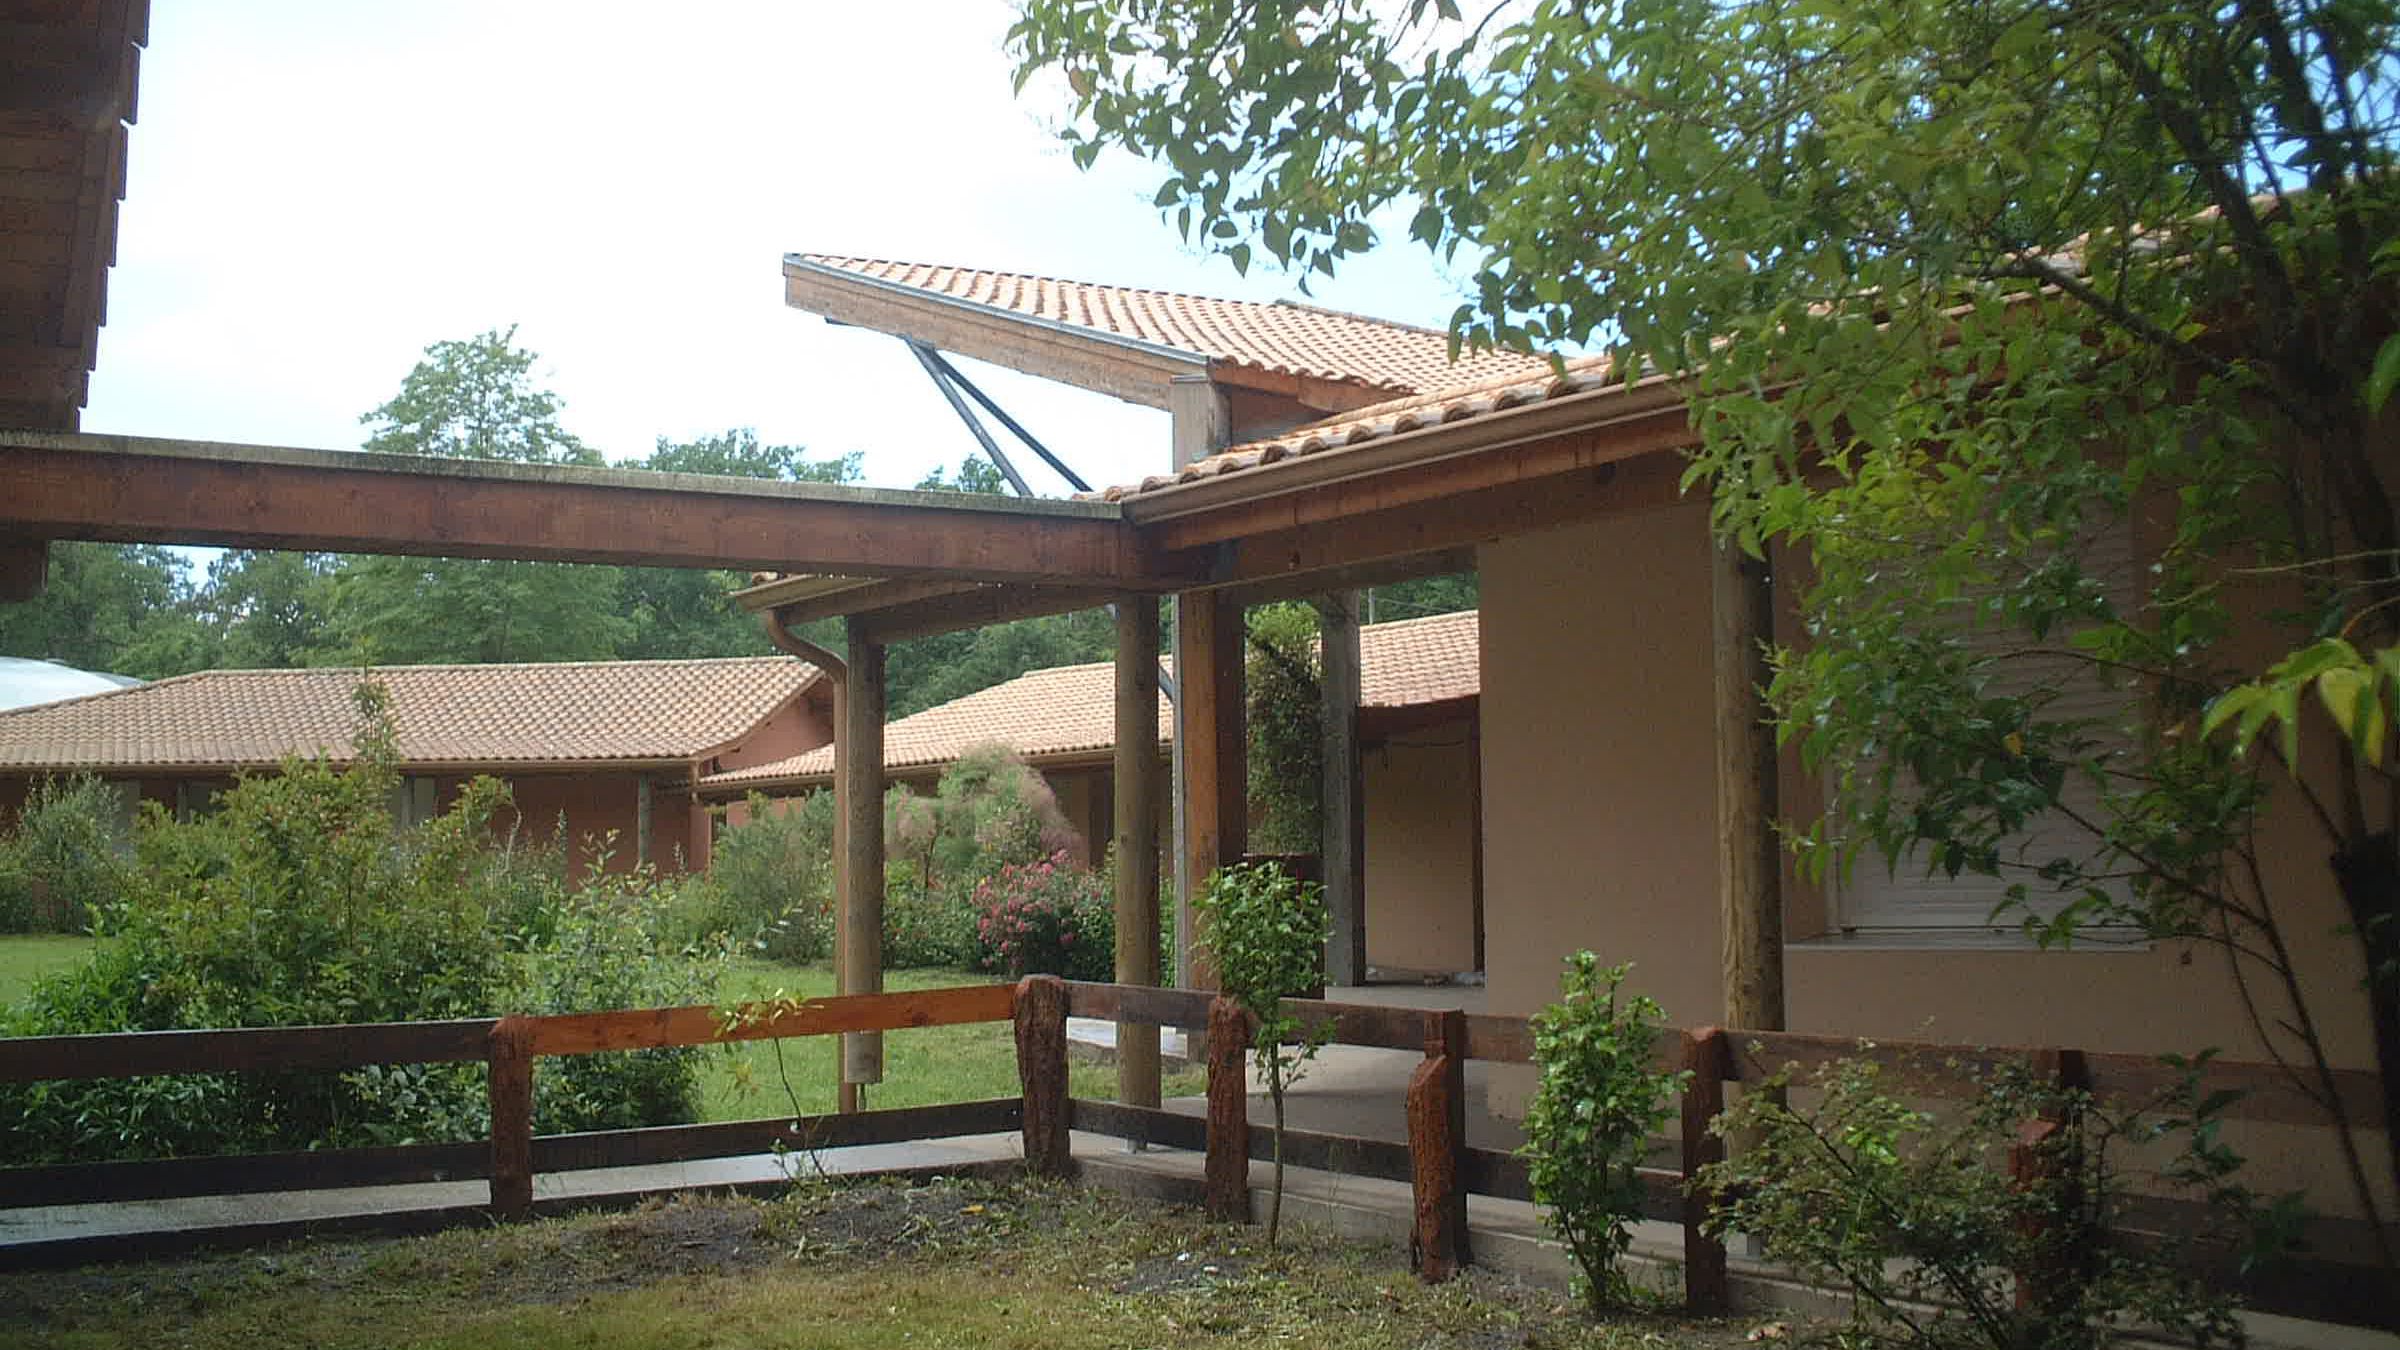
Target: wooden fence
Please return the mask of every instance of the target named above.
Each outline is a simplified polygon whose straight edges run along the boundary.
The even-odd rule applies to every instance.
[[[1272,1139],[1248,1127],[1245,1058],[1252,1026],[1231,1003],[1200,992],[1030,978],[1021,983],[827,998],[729,1020],[707,1007],[419,1023],[0,1039],[0,1082],[477,1061],[487,1063],[493,1133],[488,1141],[258,1155],[0,1168],[0,1208],[475,1179],[488,1180],[490,1211],[505,1218],[530,1212],[536,1173],[1020,1131],[1027,1168],[1046,1175],[1071,1172],[1070,1130],[1204,1152],[1203,1201],[1212,1215],[1247,1219],[1249,1162],[1271,1155]],[[531,1129],[535,1063],[540,1057],[1012,1020],[1022,1095],[953,1105],[536,1137]],[[1411,1257],[1425,1279],[1442,1280],[1468,1261],[1467,1196],[1533,1199],[1525,1160],[1512,1153],[1471,1147],[1465,1137],[1467,1061],[1530,1064],[1533,1046],[1526,1019],[1296,1000],[1295,1009],[1336,1043],[1420,1053],[1405,1093],[1406,1142],[1287,1130],[1282,1144],[1291,1165],[1410,1183],[1414,1199]],[[1707,1205],[1687,1194],[1690,1175],[1722,1155],[1708,1124],[1723,1107],[1727,1087],[1861,1055],[1879,1063],[1912,1093],[1960,1095],[2002,1063],[2022,1064],[2105,1098],[2146,1103],[2180,1083],[2182,1071],[2145,1056],[2050,1050],[2010,1050],[1707,1028],[1685,1032],[1664,1059],[1693,1073],[1680,1112],[1677,1166],[1641,1168],[1647,1218],[1682,1226],[1687,1297],[1696,1311],[1724,1310],[1730,1298],[1726,1250],[1706,1231]],[[1181,1028],[1206,1047],[1208,1094],[1205,1116],[1070,1097],[1067,1081],[1068,1016]],[[2263,1273],[2211,1268],[2262,1309],[2381,1327],[2400,1327],[2400,1294],[2371,1261],[2371,1235],[2360,1221],[2316,1220],[2306,1233],[2310,1254]],[[2226,1118],[2288,1126],[2323,1126],[2325,1113],[2274,1066],[2216,1061],[2205,1067],[2206,1087],[2240,1092]],[[2187,1260],[2204,1216],[2195,1204],[2157,1199],[2129,1206],[2125,1242],[2170,1247]],[[2356,1127],[2380,1128],[2379,1080],[2366,1072],[2339,1075],[2341,1108]]]

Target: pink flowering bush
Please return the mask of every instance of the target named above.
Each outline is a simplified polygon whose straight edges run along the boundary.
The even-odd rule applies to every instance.
[[[980,968],[1017,978],[1030,973],[1048,973],[1081,980],[1109,980],[1114,972],[1114,910],[1108,874],[1072,864],[1064,848],[1036,862],[1004,865],[997,874],[977,884],[974,891]]]

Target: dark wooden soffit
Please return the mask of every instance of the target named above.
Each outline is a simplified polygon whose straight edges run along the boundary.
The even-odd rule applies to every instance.
[[[1360,383],[1271,371],[1065,323],[1053,322],[792,256],[785,259],[787,305],[845,324],[921,341],[941,349],[1149,407],[1167,409],[1169,386],[1176,375],[1206,375],[1218,385],[1243,391],[1244,424],[1270,430],[1390,400],[1394,391]]]
[[[128,123],[134,117],[140,47],[147,41],[147,0],[32,0],[0,9],[0,423],[71,431],[78,423],[104,317],[107,274],[114,258],[118,205],[124,193]]]
[[[950,580],[1165,589],[1203,578],[1203,559],[1153,556],[1109,503],[979,499],[955,494],[771,483],[627,470],[581,469],[52,433],[0,431],[0,536],[709,568],[794,570],[861,576],[912,575]]]

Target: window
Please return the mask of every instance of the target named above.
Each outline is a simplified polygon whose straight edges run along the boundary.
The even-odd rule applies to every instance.
[[[2045,883],[2028,870],[2010,868],[2009,876],[1962,875],[1953,879],[1932,866],[1930,852],[1921,846],[1894,866],[1871,847],[1860,852],[1846,881],[1835,881],[1830,897],[1831,928],[1848,936],[1982,933],[2017,936],[2024,911],[1993,918],[2014,883],[2029,886],[2027,901],[2035,913],[2053,912],[2071,897],[2044,894]],[[2011,659],[1995,669],[1994,687],[2001,693],[2028,691],[2070,676],[2072,681],[2050,704],[2048,716],[2055,719],[2110,719],[2123,715],[2130,692],[2091,680],[2072,657]],[[2038,818],[2003,845],[2002,859],[2032,868],[2056,858],[2088,855],[2095,845],[2092,833],[2055,811]],[[2087,569],[2101,578],[2122,606],[2137,598],[2130,530],[2120,527],[2097,536],[2083,558]],[[2071,774],[2062,792],[2069,806],[2088,819],[2098,812],[2098,793],[2089,781]],[[2004,644],[1997,637],[1978,641],[1996,650]]]
[[[428,776],[407,776],[392,788],[388,801],[389,809],[395,823],[402,828],[412,828],[423,825],[437,814],[437,780]]]

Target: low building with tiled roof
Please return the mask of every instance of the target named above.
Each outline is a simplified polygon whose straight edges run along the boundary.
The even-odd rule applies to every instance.
[[[1386,973],[1454,973],[1478,969],[1475,745],[1480,693],[1479,615],[1466,611],[1360,627],[1360,735],[1367,820],[1366,875],[1370,963]],[[887,779],[929,792],[949,766],[975,748],[999,743],[1044,772],[1066,814],[1096,852],[1113,836],[1114,667],[1106,662],[1042,669],[887,724],[883,732]],[[703,799],[734,803],[751,792],[787,797],[831,786],[834,777],[831,743],[786,758],[708,775],[696,787]],[[1159,704],[1160,754],[1171,747],[1173,713],[1164,697]]]
[[[725,659],[212,671],[0,713],[0,808],[13,810],[32,781],[44,775],[91,774],[117,785],[127,806],[149,799],[183,813],[200,809],[237,774],[272,771],[290,756],[348,760],[359,725],[355,691],[369,680],[386,689],[404,784],[398,808],[406,818],[436,811],[473,775],[501,776],[513,787],[517,825],[545,836],[562,823],[576,852],[613,833],[612,865],[697,866],[707,858],[708,818],[692,789],[706,775],[788,757],[830,739],[830,694],[820,671],[788,656]]]

